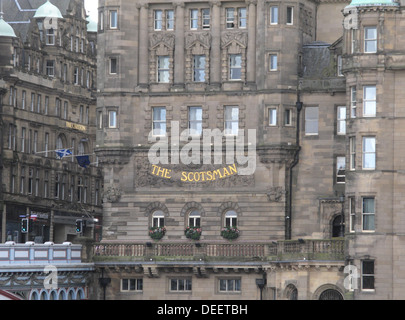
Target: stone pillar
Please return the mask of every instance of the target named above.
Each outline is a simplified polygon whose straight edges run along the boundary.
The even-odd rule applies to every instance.
[[[139,66],[138,71],[139,69],[139,77],[138,75],[139,82],[140,87],[147,87],[148,83],[149,73],[149,48],[148,25],[148,5],[143,3],[140,7],[139,24]]]
[[[219,86],[221,82],[221,41],[220,12],[221,2],[213,2],[212,5],[212,44],[210,62],[210,84]]]
[[[185,51],[185,45],[184,22],[184,6],[185,6],[183,2],[179,2],[174,4],[176,8],[176,17],[175,40],[174,65],[174,85],[180,87],[184,86],[184,73]]]
[[[247,0],[248,8],[248,37],[247,60],[247,83],[256,83],[256,0]]]
[[[6,207],[7,207],[5,203],[3,204],[2,217],[2,226],[1,235],[2,233],[1,239],[1,243],[5,243],[6,241],[7,234],[6,233],[6,221],[7,223],[6,214]]]

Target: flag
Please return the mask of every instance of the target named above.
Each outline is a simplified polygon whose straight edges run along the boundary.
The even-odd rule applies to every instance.
[[[55,151],[57,155],[58,159],[61,159],[65,157],[73,155],[72,154],[72,152],[68,149],[60,149],[62,150],[57,150]]]
[[[88,165],[90,165],[90,160],[88,155],[86,156],[76,156],[76,159],[79,165],[80,166],[84,168],[87,168]]]

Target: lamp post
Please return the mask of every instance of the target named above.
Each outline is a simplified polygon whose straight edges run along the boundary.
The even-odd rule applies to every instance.
[[[260,300],[263,300],[263,290],[265,286],[267,281],[265,280],[267,279],[263,276],[264,277],[260,279],[256,279],[256,284],[260,290]]]
[[[345,195],[342,193],[340,197],[340,201],[342,205],[341,212],[340,230],[340,237],[344,237],[344,224],[345,226],[344,219],[345,221],[344,212],[344,207],[345,199]]]

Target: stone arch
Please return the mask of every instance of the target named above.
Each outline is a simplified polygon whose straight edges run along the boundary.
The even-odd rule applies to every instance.
[[[336,298],[334,299],[329,299],[332,300],[344,300],[344,292],[341,288],[336,285],[330,284],[326,284],[321,286],[314,292],[313,296],[313,300],[320,300],[325,293],[328,293],[331,298]]]
[[[199,210],[201,214],[202,217],[205,217],[205,211],[201,204],[193,201],[194,202],[189,202],[185,204],[180,213],[181,218],[182,217],[186,217],[189,212],[193,209]]]
[[[298,291],[297,287],[293,284],[290,283],[285,289],[284,292],[283,297],[284,295],[284,299],[289,300],[298,300]]]
[[[157,211],[162,211],[164,215],[165,218],[169,217],[169,211],[167,207],[163,203],[159,202],[155,202],[151,203],[146,207],[144,216],[147,217],[148,217],[148,222],[149,226],[152,226],[152,221],[153,213]]]

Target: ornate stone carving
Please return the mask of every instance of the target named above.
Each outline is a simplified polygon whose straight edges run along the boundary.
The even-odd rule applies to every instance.
[[[195,32],[190,32],[185,34],[185,47],[188,48],[192,46],[197,42],[198,42],[206,48],[209,48],[211,44],[211,40],[212,38],[210,33],[208,32],[197,33]]]
[[[113,187],[108,187],[104,194],[108,202],[113,203],[118,202],[120,199],[122,195],[122,193],[121,189],[115,186],[111,186]]]
[[[247,33],[243,32],[228,32],[223,34],[222,33],[221,42],[221,46],[222,48],[226,47],[232,43],[232,42],[236,42],[236,43],[244,48],[248,47],[247,46]]]
[[[272,189],[271,187],[267,193],[268,200],[271,202],[280,202],[282,199],[284,195],[285,197],[286,191],[281,187],[273,187]]]
[[[152,33],[149,40],[150,42],[150,48],[154,48],[156,46],[160,43],[162,43],[171,49],[175,48],[174,47],[175,42],[175,38],[174,34],[168,33]]]

